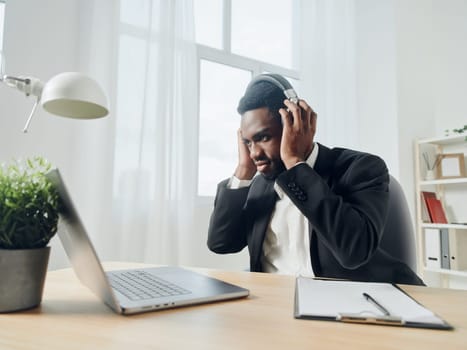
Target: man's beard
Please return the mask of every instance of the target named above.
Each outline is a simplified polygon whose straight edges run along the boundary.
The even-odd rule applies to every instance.
[[[270,180],[274,180],[283,172],[287,170],[284,163],[281,160],[277,161],[271,163],[275,166],[273,166],[273,171],[267,174],[260,173],[265,179]]]

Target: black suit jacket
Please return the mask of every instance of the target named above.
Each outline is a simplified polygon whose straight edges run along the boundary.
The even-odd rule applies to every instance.
[[[389,255],[379,247],[388,209],[388,187],[389,177],[385,162],[376,156],[343,148],[329,149],[320,144],[318,156],[313,170],[306,164],[300,164],[280,174],[275,181],[310,222],[310,252],[314,274],[319,277],[340,278],[361,281],[373,281],[412,284],[423,284],[416,274],[405,264]],[[250,257],[250,270],[259,272],[263,271],[261,263],[262,247],[266,232],[277,197],[273,187],[274,181],[268,180],[261,176],[256,176],[249,187],[238,189],[227,189],[227,179],[219,184],[208,232],[208,248],[217,253],[232,253],[237,252],[248,246]]]

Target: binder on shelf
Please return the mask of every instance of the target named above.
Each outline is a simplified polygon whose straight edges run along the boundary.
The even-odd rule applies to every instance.
[[[451,270],[458,270],[463,271],[467,270],[467,255],[464,253],[463,255],[461,252],[467,252],[467,231],[449,230],[449,246],[450,266]]]
[[[449,231],[447,228],[443,228],[439,230],[440,234],[440,238],[441,258],[441,268],[446,269],[450,269],[450,262],[451,258],[449,246]]]
[[[441,268],[441,252],[440,237],[440,233],[438,229],[430,228],[424,228],[425,240],[425,266],[429,268]]]
[[[448,223],[445,213],[440,200],[436,198],[436,194],[434,192],[422,191],[422,195],[425,201],[427,207],[431,222],[434,223]]]
[[[299,276],[296,280],[295,295],[295,307],[294,314],[295,318],[330,321],[412,327],[450,330],[454,328],[433,312],[423,306],[395,285],[388,283],[344,281],[340,280],[323,280]]]

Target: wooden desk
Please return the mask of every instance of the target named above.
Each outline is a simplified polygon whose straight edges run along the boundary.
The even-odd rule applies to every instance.
[[[87,288],[80,284],[71,269],[48,272],[42,305],[38,308],[24,312],[0,314],[0,349],[122,349],[129,350],[152,349],[283,349],[411,349],[422,350],[467,349],[467,291],[461,291],[409,286],[402,287],[420,302],[444,318],[455,327],[455,331],[445,331],[370,325],[344,324],[336,322],[297,320],[293,317],[294,277],[244,272],[232,272],[198,269],[198,271],[250,289],[251,294],[248,298],[129,316],[121,316],[114,313],[97,299]],[[123,268],[137,266],[133,264],[114,263],[106,266],[113,268]]]

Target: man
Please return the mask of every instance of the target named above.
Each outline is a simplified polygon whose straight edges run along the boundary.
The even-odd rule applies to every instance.
[[[304,100],[298,100],[297,104],[284,99],[284,91],[270,82],[260,80],[254,84],[250,84],[240,102],[237,110],[241,116],[241,126],[237,133],[238,141],[238,164],[232,178],[219,183],[208,234],[208,247],[213,251],[221,254],[238,252],[248,245],[251,271],[314,275],[320,277],[413,284],[424,284],[407,265],[393,258],[379,248],[388,208],[388,171],[383,160],[374,155],[341,148],[330,149],[314,141],[317,115]]]

